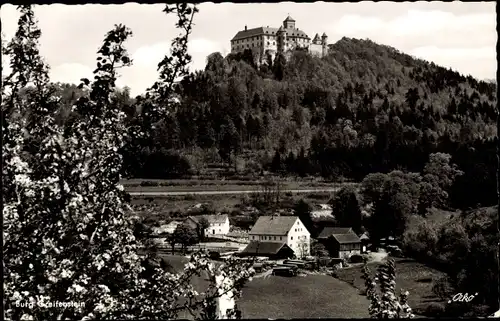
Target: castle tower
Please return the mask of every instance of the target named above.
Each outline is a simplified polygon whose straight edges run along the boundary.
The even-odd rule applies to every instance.
[[[286,29],[295,29],[295,20],[288,15],[286,19],[283,22],[283,27]]]
[[[319,44],[320,40],[319,34],[316,34],[312,41],[313,44]]]
[[[322,42],[322,55],[323,57],[327,55],[328,51],[328,37],[325,32],[322,36],[321,38]]]
[[[287,31],[282,27],[280,27],[277,32],[277,50],[278,52],[285,53],[287,48],[286,43],[287,45]]]

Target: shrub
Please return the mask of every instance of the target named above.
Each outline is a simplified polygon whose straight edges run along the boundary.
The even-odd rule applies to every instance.
[[[446,309],[444,305],[440,303],[433,302],[429,304],[425,310],[425,315],[429,317],[440,317],[444,316]]]
[[[349,259],[349,262],[352,263],[361,263],[365,262],[365,258],[361,255],[357,254],[352,255]]]

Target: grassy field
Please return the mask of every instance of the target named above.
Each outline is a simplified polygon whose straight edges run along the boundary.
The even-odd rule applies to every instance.
[[[251,281],[243,290],[243,296],[239,303],[243,313],[243,318],[361,318],[369,318],[368,309],[369,303],[366,297],[359,295],[356,290],[346,283],[329,276],[321,275],[308,275],[289,278],[285,277],[271,276],[267,278],[257,278]]]
[[[396,258],[396,290],[398,295],[401,288],[409,291],[409,303],[415,314],[423,314],[428,304],[432,302],[438,302],[443,303],[440,299],[434,296],[432,291],[433,281],[444,275],[444,273],[428,267],[411,259]],[[337,271],[338,278],[352,285],[361,292],[365,290],[364,281],[361,277],[362,275],[362,266],[358,266]],[[368,265],[374,277],[376,270],[380,263],[369,263]]]
[[[252,197],[248,195],[190,195],[188,196],[136,196],[132,197],[131,203],[135,208],[142,207],[146,207],[151,214],[161,219],[161,216],[167,215],[171,212],[177,212],[186,213],[189,208],[199,203],[207,204],[217,212],[230,213],[234,210],[239,209],[239,205],[248,201]],[[322,204],[327,202],[333,195],[333,193],[327,192],[317,192],[306,194],[283,194],[282,203],[291,205],[302,198],[312,205]]]
[[[255,278],[244,287],[242,297],[238,304],[243,313],[243,318],[343,318],[367,318],[369,301],[365,297],[358,294],[356,289],[344,282],[330,276],[320,275],[308,275],[289,278],[285,277],[271,276],[264,278]],[[177,271],[181,270],[187,259],[180,256],[162,255],[172,266]],[[201,291],[207,286],[207,282],[200,276],[192,280],[195,288]],[[188,313],[183,313],[180,318],[193,319]]]

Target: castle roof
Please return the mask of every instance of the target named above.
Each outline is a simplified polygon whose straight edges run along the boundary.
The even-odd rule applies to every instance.
[[[327,37],[326,33],[323,33],[322,37]]]
[[[232,41],[236,40],[243,39],[254,36],[256,36],[264,34],[274,35],[277,33],[278,29],[279,28],[260,27],[256,27],[258,28],[254,28],[240,31],[233,37]]]
[[[314,38],[313,41],[314,42],[319,41],[320,38],[318,33],[317,33]]]
[[[283,21],[290,21],[295,22],[295,20],[294,19],[289,16],[291,15],[288,15],[286,19]]]
[[[250,37],[264,35],[276,35],[279,30],[281,29],[286,31],[288,36],[294,37],[298,37],[310,39],[307,34],[303,31],[296,28],[295,29],[291,28],[285,29],[281,26],[280,28],[260,27],[239,31],[231,40],[232,41],[243,39]]]

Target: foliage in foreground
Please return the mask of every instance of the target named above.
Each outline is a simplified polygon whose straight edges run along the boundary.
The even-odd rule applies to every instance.
[[[2,193],[4,225],[4,305],[6,318],[15,320],[88,319],[174,319],[185,309],[196,315],[200,311],[206,314],[210,306],[217,306],[215,299],[229,293],[238,296],[243,285],[252,275],[253,271],[249,265],[229,260],[216,268],[204,253],[195,253],[181,273],[168,273],[160,267],[148,264],[148,260],[137,254],[144,244],[133,233],[134,219],[127,214],[128,206],[123,188],[119,183],[122,158],[119,151],[130,134],[140,135],[135,128],[127,128],[123,120],[125,116],[113,99],[117,68],[131,65],[131,61],[123,45],[132,32],[123,25],[118,25],[107,34],[98,53],[94,82],[82,78],[85,94],[73,106],[67,122],[57,122],[62,102],[49,81],[48,68],[38,52],[38,42],[41,32],[37,27],[32,6],[19,6],[21,14],[16,35],[5,48],[5,54],[10,56],[12,72],[4,81],[2,89],[3,136],[2,159]],[[151,125],[164,114],[166,106],[171,105],[170,95],[175,78],[185,74],[190,58],[187,54],[187,40],[196,8],[183,4],[167,5],[165,12],[177,14],[178,26],[184,33],[173,41],[171,56],[167,56],[159,64],[160,76],[141,103],[148,112],[143,115]],[[198,293],[189,282],[191,276],[207,273],[210,285],[203,293]],[[63,308],[46,305],[56,301],[77,303]],[[34,88],[24,95],[20,95],[20,91],[30,85]]]
[[[367,265],[365,264],[363,271],[363,277],[365,281],[367,297],[371,301],[369,309],[370,317],[380,319],[393,318],[414,318],[412,311],[407,302],[409,291],[404,292],[402,290],[399,298],[396,297],[395,290],[396,283],[395,264],[393,260],[388,260],[386,263],[381,265],[378,270],[377,277],[373,280]],[[378,293],[376,288],[377,284],[376,281],[379,281],[380,294]]]

